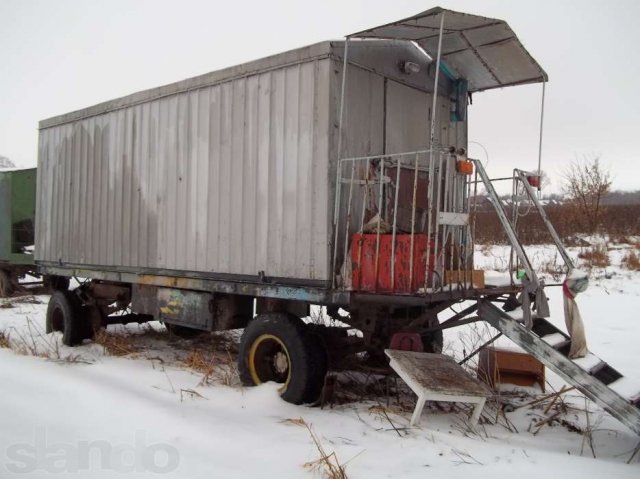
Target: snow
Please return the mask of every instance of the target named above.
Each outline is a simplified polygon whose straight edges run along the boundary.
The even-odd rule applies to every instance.
[[[566,341],[566,337],[560,333],[555,333],[547,335],[546,335],[541,338],[548,344],[552,346],[556,346],[560,344],[565,341]]]
[[[589,371],[601,363],[602,361],[601,359],[589,352],[585,357],[573,359],[573,362],[580,366],[580,367],[586,371]]]
[[[405,409],[393,402],[383,411],[386,399],[373,397],[323,408],[291,405],[279,399],[276,384],[242,389],[226,364],[216,364],[216,379],[203,383],[203,374],[185,367],[179,357],[190,349],[186,342],[170,340],[161,325],[153,321],[149,326],[110,326],[108,332],[128,335],[145,345],[145,349],[121,358],[107,354],[102,346],[89,342],[73,349],[60,345],[60,334],[43,334],[47,295],[33,297],[38,304],[13,299],[0,303],[0,330],[9,335],[15,349],[0,348],[0,476],[138,476],[323,477],[323,471],[304,465],[320,458],[309,432],[298,419],[311,426],[327,453],[334,452],[350,477],[397,477],[552,478],[639,477],[639,463],[625,464],[640,438],[574,390],[564,398],[572,407],[566,417],[577,425],[586,426],[587,417],[582,410],[589,408],[595,459],[583,436],[560,425],[546,426],[535,435],[530,427],[542,417],[542,411],[524,407],[505,414],[517,430],[510,431],[501,424],[484,424],[477,435],[465,429],[465,410],[426,406],[419,427],[408,428],[413,403],[403,398]],[[625,375],[625,384],[640,379],[640,365],[634,356],[640,342],[637,313],[640,308],[640,274],[619,268],[622,252],[612,252],[612,267],[591,270],[590,288],[579,296],[578,303],[585,323],[590,350]],[[483,324],[445,331],[445,351],[457,357],[494,332]],[[495,268],[508,260],[508,249],[498,246],[479,253],[479,268]],[[564,330],[561,287],[547,287],[553,323]],[[533,257],[542,270],[555,258],[551,247],[536,247]],[[536,388],[504,389],[501,394],[518,404],[521,393],[533,394]],[[547,369],[547,380],[556,391],[565,383]],[[561,280],[548,273],[548,283]],[[513,347],[503,336],[499,344]],[[579,250],[570,250],[574,258]]]
[[[635,378],[627,377],[623,377],[616,380],[609,385],[611,389],[623,397],[628,399],[632,399],[640,397],[640,380]]]

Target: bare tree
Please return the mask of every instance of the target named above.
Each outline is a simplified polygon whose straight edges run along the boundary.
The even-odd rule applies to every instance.
[[[582,161],[574,160],[564,173],[564,191],[575,208],[581,224],[587,233],[593,233],[598,229],[600,217],[602,213],[602,199],[609,192],[612,182],[610,172],[601,166],[599,157],[595,156],[591,159],[586,159]]]
[[[13,162],[7,157],[0,155],[0,168],[14,168],[15,166],[14,162]]]

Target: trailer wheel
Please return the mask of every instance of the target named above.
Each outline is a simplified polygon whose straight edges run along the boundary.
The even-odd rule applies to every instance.
[[[71,346],[79,344],[86,336],[87,330],[79,314],[80,310],[79,302],[74,296],[72,292],[66,291],[55,291],[49,301],[46,317],[46,332],[59,331],[63,333],[62,341],[64,345]]]
[[[283,399],[293,404],[309,403],[317,400],[321,393],[327,368],[327,356],[320,338],[307,330],[306,325],[298,318],[288,313],[266,313],[258,316],[248,324],[244,332],[241,341],[238,361],[240,378],[244,385],[251,386],[271,381],[282,384],[280,392]]]
[[[438,330],[421,335],[421,338],[425,352],[430,353],[435,353],[439,354],[442,353],[443,347],[443,330]],[[428,323],[428,328],[434,327],[439,325],[437,318],[432,321]]]
[[[10,271],[2,269],[0,272],[0,297],[7,297],[11,295],[14,291],[14,284],[11,273]]]
[[[96,335],[105,325],[105,319],[102,313],[98,307],[94,305],[83,305],[78,310],[80,317],[79,321],[82,327],[82,339],[94,339]]]
[[[321,397],[325,381],[326,374],[329,366],[329,356],[327,348],[324,341],[320,335],[316,333],[311,333],[311,337],[309,345],[312,350],[311,357],[313,361],[312,369],[316,370],[321,373],[320,378],[315,382],[309,385],[308,389],[305,395],[305,403],[309,403],[314,402]]]
[[[70,281],[69,277],[65,277],[56,275],[45,275],[43,278],[43,285],[47,291],[52,292],[59,290],[68,290]]]

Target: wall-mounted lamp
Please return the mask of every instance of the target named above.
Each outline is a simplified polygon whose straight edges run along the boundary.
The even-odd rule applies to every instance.
[[[408,61],[401,61],[399,64],[399,68],[403,73],[408,74],[416,74],[420,72],[420,65],[414,62]]]

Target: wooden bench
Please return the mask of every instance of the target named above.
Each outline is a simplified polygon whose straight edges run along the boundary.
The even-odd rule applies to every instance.
[[[491,393],[487,387],[469,374],[450,357],[439,354],[393,350],[385,350],[385,354],[389,357],[391,367],[406,383],[416,394],[418,398],[411,420],[410,425],[418,424],[426,401],[442,401],[467,403],[476,404],[470,419],[471,428],[476,426],[485,403],[486,399]]]

